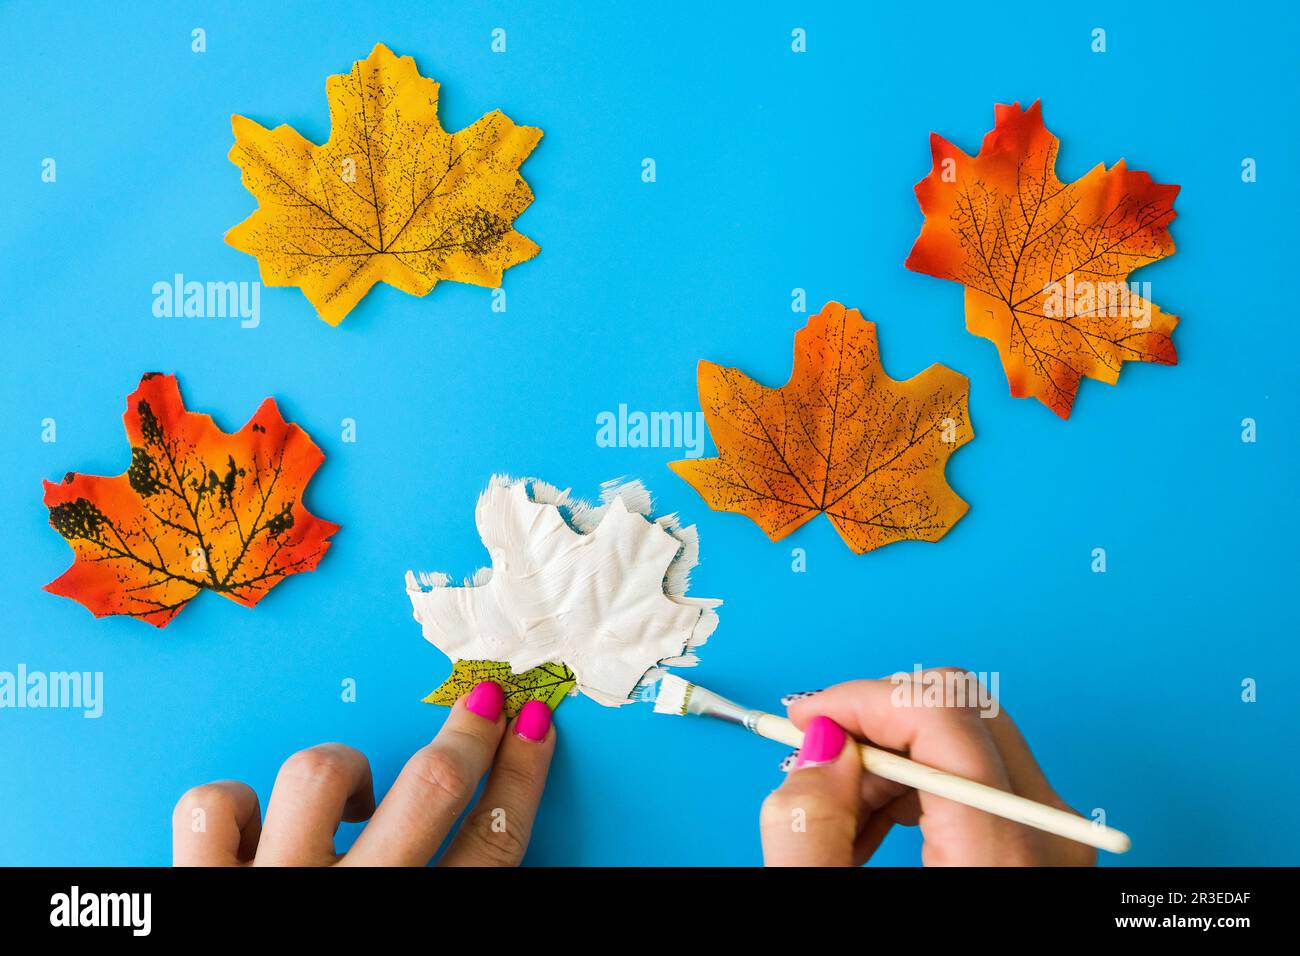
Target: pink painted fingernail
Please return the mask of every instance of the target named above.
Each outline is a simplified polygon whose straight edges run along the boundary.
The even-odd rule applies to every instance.
[[[839,755],[843,749],[846,739],[845,731],[831,719],[823,716],[817,716],[810,721],[805,732],[804,740],[795,765],[796,769],[823,765],[833,762]]]
[[[476,685],[464,700],[466,709],[489,721],[495,722],[500,715],[504,702],[504,694],[501,688],[495,683],[491,681],[485,681]]]
[[[545,739],[552,723],[552,711],[543,701],[533,700],[526,703],[521,709],[518,716],[515,729],[517,736],[533,742],[540,742]]]

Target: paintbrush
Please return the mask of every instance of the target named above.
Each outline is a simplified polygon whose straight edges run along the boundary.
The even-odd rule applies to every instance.
[[[1077,842],[1115,853],[1125,853],[1132,843],[1126,834],[1077,815],[931,767],[913,761],[893,753],[859,742],[857,746],[865,770],[878,776]],[[758,735],[797,748],[802,746],[804,734],[788,719],[757,710],[747,709],[705,688],[670,674],[662,678],[654,708],[655,713],[710,716],[740,725]]]

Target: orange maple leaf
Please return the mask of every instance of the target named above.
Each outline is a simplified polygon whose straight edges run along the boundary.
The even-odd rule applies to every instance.
[[[44,590],[82,602],[96,616],[127,614],[163,628],[201,589],[212,590],[250,608],[286,575],[315,569],[339,526],[313,516],[302,503],[303,490],[325,456],[301,428],[284,421],[273,399],[268,398],[239,433],[225,434],[208,415],[186,411],[175,376],[149,373],[128,400],[124,419],[132,460],[126,473],[111,478],[68,473],[61,483],[44,482],[44,500],[51,524],[71,545],[76,556],[71,567]]]
[[[671,462],[670,467],[691,484],[713,509],[742,513],[757,523],[776,542],[819,514],[825,512],[849,546],[859,554],[898,540],[939,540],[969,508],[947,484],[943,473],[949,455],[974,435],[968,416],[968,379],[937,363],[906,382],[892,380],[881,367],[874,324],[864,320],[860,313],[831,301],[795,335],[793,374],[784,386],[774,389],[762,386],[738,370],[703,361],[698,366],[699,395],[719,457]]]
[[[1175,252],[1168,227],[1176,215],[1171,207],[1180,187],[1155,183],[1148,173],[1127,169],[1122,159],[1108,171],[1102,163],[1071,184],[1060,182],[1054,170],[1060,141],[1043,126],[1039,101],[1023,112],[1017,104],[995,107],[995,128],[987,134],[976,157],[969,156],[935,133],[930,137],[934,163],[931,173],[914,187],[926,222],[906,262],[906,268],[964,284],[967,329],[997,344],[1013,397],[1036,397],[1063,418],[1068,418],[1082,375],[1115,385],[1124,361],[1177,363],[1171,333],[1178,320],[1149,302],[1149,282],[1135,289],[1127,279],[1134,270]]]

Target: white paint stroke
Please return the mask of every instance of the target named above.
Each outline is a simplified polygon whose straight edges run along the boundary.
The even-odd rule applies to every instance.
[[[459,587],[450,586],[448,575],[436,572],[406,573],[406,589],[424,636],[454,662],[462,659],[506,661],[516,674],[544,663],[562,662],[575,672],[577,689],[607,707],[627,703],[639,687],[659,679],[665,666],[692,666],[698,659],[694,653],[716,628],[718,599],[685,597],[690,571],[698,562],[699,544],[695,526],[682,528],[675,514],[651,520],[652,498],[640,481],[613,480],[602,485],[601,504],[594,506],[539,480],[494,475],[476,505],[476,525],[492,561]]]

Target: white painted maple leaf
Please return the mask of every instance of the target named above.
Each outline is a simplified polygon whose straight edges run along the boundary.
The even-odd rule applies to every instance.
[[[681,529],[674,514],[651,520],[651,499],[641,482],[608,482],[602,486],[602,504],[594,507],[540,481],[496,475],[476,505],[476,526],[491,558],[491,567],[482,569],[460,587],[452,587],[446,574],[406,572],[407,592],[425,637],[454,662],[463,659],[508,662],[516,674],[545,663],[564,663],[574,672],[579,690],[608,707],[627,703],[638,689],[663,675],[658,667],[695,664],[693,650],[705,642],[716,626],[718,600],[686,597],[689,572],[698,561],[698,537],[693,526]]]

